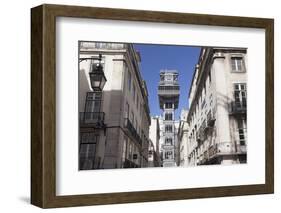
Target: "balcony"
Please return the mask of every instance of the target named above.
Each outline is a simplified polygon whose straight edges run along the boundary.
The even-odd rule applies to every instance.
[[[238,144],[235,142],[223,142],[216,144],[209,147],[208,151],[210,159],[218,155],[229,155],[242,154],[246,154],[247,152],[247,150],[246,145],[242,145]]]
[[[208,161],[209,157],[208,155],[208,151],[205,151],[200,155],[198,164],[204,164]]]
[[[242,102],[231,102],[230,107],[230,114],[246,114],[247,110],[247,105],[246,101]]]
[[[247,147],[248,146],[244,145],[237,144],[236,147],[237,154],[238,152],[239,154],[242,153],[240,154],[247,153]]]
[[[170,150],[172,150],[174,147],[174,145],[170,144],[162,144],[161,147],[161,149]]]
[[[104,119],[105,113],[103,112],[81,112],[79,113],[80,127],[87,127],[102,128],[106,125],[104,123]]]
[[[201,125],[196,134],[196,140],[199,144],[203,143],[206,139],[207,135],[206,137],[206,132],[208,128],[206,125],[206,121],[204,120]]]
[[[127,159],[125,159],[125,161],[123,163],[123,168],[140,168],[140,166],[133,162]]]
[[[216,119],[215,118],[215,117],[214,113],[210,110],[207,115],[207,124],[209,127],[213,127]]]
[[[158,88],[158,95],[171,96],[178,96],[180,94],[179,90],[180,90],[179,86],[165,86],[159,85]]]
[[[175,80],[160,80],[159,85],[179,85],[179,83],[177,79]]]
[[[139,135],[131,122],[128,118],[125,118],[125,121],[124,126],[126,129],[130,134],[140,145],[142,144],[142,140],[140,136]]]

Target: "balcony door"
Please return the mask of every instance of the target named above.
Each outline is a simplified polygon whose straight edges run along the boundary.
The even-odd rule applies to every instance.
[[[102,92],[88,92],[86,98],[85,107],[85,111],[84,116],[85,122],[89,121],[90,122],[98,122],[99,120],[101,108],[101,102]]]
[[[79,157],[79,169],[81,170],[85,170],[94,169],[95,167],[96,148],[98,139],[98,135],[96,133],[92,132],[81,132],[80,134],[80,138]]]
[[[238,108],[246,108],[247,95],[246,94],[246,84],[244,83],[240,83],[238,84],[234,84],[234,95],[235,107]]]
[[[246,119],[244,118],[239,119],[237,120],[238,134],[239,144],[243,146],[246,145],[246,140],[247,128]]]

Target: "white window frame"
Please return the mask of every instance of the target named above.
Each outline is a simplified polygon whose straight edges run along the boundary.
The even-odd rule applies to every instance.
[[[245,72],[244,61],[244,57],[240,55],[233,55],[232,57],[231,55],[230,62],[232,72]]]

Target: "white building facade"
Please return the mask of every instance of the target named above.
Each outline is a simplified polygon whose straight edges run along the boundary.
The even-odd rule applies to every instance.
[[[196,66],[189,94],[189,110],[187,118],[188,129],[187,158],[187,165],[191,166],[211,164],[234,164],[247,162],[247,50],[243,48],[202,48],[199,59],[198,65]],[[182,164],[186,165],[186,161]]]
[[[79,144],[79,166],[80,170],[97,169],[131,168],[148,167],[148,162],[149,130],[150,120],[148,101],[148,94],[145,82],[142,78],[139,67],[140,59],[140,55],[134,50],[133,45],[129,44],[90,42],[79,42],[79,56],[80,60],[79,67],[79,106],[80,128],[79,133],[80,137]],[[81,60],[89,58],[96,58],[100,53],[102,56],[101,65],[103,66],[104,74],[107,80],[101,93],[92,90],[90,84],[89,73],[98,60]]]

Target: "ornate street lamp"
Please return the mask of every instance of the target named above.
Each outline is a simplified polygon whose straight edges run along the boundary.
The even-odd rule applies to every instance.
[[[101,63],[101,60],[102,56],[103,55],[99,54],[99,59],[98,57],[99,63],[97,64],[93,64],[93,66],[91,68],[91,72],[89,73],[91,86],[94,92],[95,91],[102,91],[107,80],[104,74],[103,67]]]
[[[103,67],[101,63],[102,56],[103,55],[99,54],[99,57],[93,58],[95,57],[87,58],[79,58],[79,63],[86,60],[97,60],[100,62],[97,64],[93,64],[92,68],[91,66],[91,70],[89,73],[90,80],[91,86],[94,92],[95,91],[102,91],[105,84],[107,80],[104,74]]]

